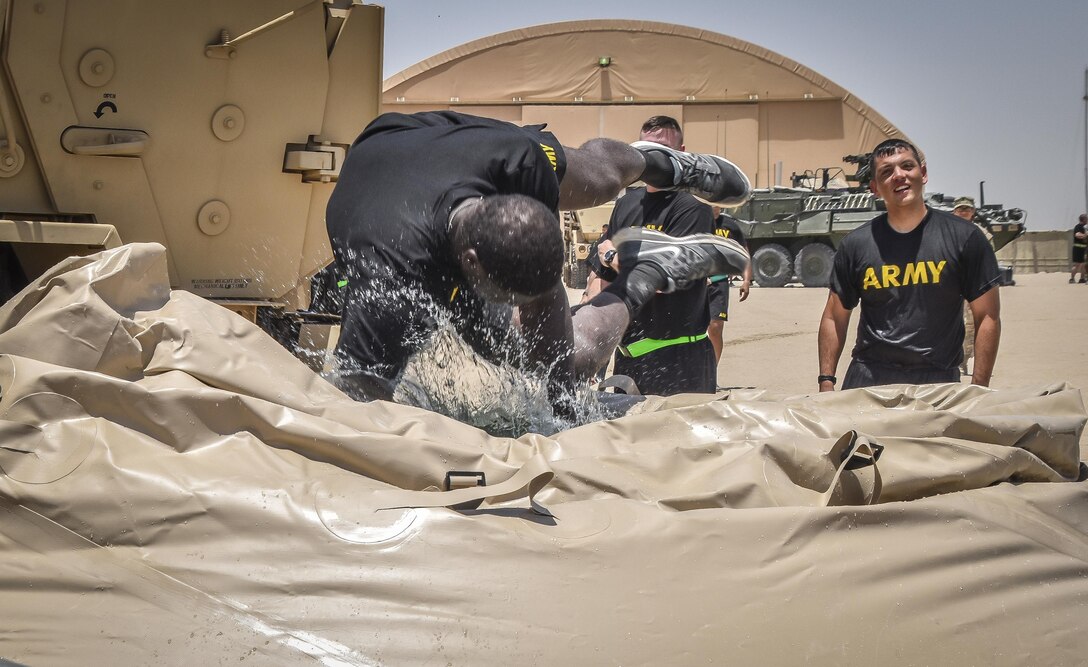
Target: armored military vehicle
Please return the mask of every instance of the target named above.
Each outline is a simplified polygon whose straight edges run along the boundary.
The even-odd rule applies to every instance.
[[[586,261],[595,242],[599,240],[605,227],[609,221],[615,202],[608,202],[602,205],[589,209],[562,212],[565,260],[563,270],[563,280],[570,288],[579,289],[586,287],[589,269]]]
[[[131,242],[159,242],[167,248],[172,286],[212,299],[256,319],[259,309],[293,313],[309,303],[309,276],[332,260],[323,213],[347,148],[367,122],[378,114],[381,95],[383,8],[356,0],[233,0],[229,2],[133,2],[129,0],[0,0],[3,67],[0,73],[0,303],[59,259]]]
[[[743,223],[752,255],[753,278],[762,287],[779,287],[795,281],[809,287],[828,286],[834,252],[843,237],[884,210],[884,203],[868,189],[868,154],[845,156],[842,161],[859,165],[857,173],[847,176],[842,168],[823,168],[791,176],[791,186],[756,190],[749,202],[730,212]],[[981,202],[974,221],[990,235],[996,251],[1024,233],[1027,213],[1020,209]],[[951,211],[953,198],[939,193],[930,193],[926,197],[929,207]]]

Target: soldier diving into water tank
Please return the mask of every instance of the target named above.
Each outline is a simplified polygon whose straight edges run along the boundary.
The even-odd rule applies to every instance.
[[[522,127],[500,121],[445,111],[412,114],[386,113],[372,122],[352,145],[327,209],[327,225],[339,271],[348,277],[341,334],[337,349],[341,388],[357,399],[389,399],[410,355],[420,348],[436,326],[438,310],[444,311],[461,336],[485,359],[514,361],[514,351],[532,368],[547,375],[553,406],[569,413],[561,398],[571,395],[577,379],[587,378],[606,363],[632,316],[659,291],[670,292],[712,275],[743,272],[750,258],[737,243],[708,234],[676,239],[652,230],[632,230],[616,238],[620,276],[604,291],[572,314],[561,281],[564,248],[557,210],[589,208],[609,200],[637,179],[659,188],[687,191],[711,202],[737,205],[750,196],[750,182],[736,166],[721,157],[688,153],[653,144],[634,146],[608,139],[593,139],[578,148],[563,147],[543,125]]]

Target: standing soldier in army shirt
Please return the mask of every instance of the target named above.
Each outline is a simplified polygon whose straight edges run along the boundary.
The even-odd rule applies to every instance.
[[[724,341],[724,324],[728,319],[730,276],[721,275],[711,277],[708,294],[710,322],[706,331],[714,349],[716,366],[720,362]],[[720,207],[713,207],[717,215],[715,219],[715,235],[732,239],[748,250],[747,241],[737,219],[721,211]],[[752,278],[752,271],[750,263],[743,275],[739,290],[739,301],[743,302],[749,297]]]
[[[669,294],[656,295],[631,319],[615,355],[614,372],[631,378],[643,394],[666,396],[681,393],[713,393],[716,388],[716,367],[713,348],[707,336],[708,316],[707,282],[703,280]],[[659,231],[674,237],[713,233],[714,229],[712,208],[688,193],[663,190],[650,186],[630,190],[616,202],[609,224],[608,240],[628,228],[643,228]],[[654,142],[676,150],[684,150],[682,130],[677,120],[667,116],[653,116],[645,122],[640,131],[640,142]],[[606,252],[611,244],[601,243]],[[606,270],[603,280],[611,279]]]
[[[962,313],[964,300],[968,301],[975,325],[975,361],[971,383],[989,385],[1000,337],[999,271],[994,251],[977,225],[924,205],[923,190],[928,178],[927,169],[913,144],[894,138],[878,145],[870,156],[871,190],[885,201],[887,212],[846,235],[836,252],[829,295],[820,324],[818,339],[820,391],[832,391],[836,383],[835,371],[843,349],[852,308],[861,305],[861,318],[851,363],[842,385],[844,389],[889,384],[916,384],[958,382],[964,332]]]

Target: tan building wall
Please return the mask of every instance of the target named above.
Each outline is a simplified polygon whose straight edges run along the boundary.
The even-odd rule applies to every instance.
[[[527,124],[544,122],[567,145],[578,145],[591,138],[605,136],[627,141],[634,140],[643,121],[651,115],[671,115],[681,121],[689,150],[724,154],[744,170],[757,188],[776,185],[776,165],[781,162],[782,184],[788,186],[790,174],[823,167],[842,167],[849,175],[855,168],[841,162],[841,156],[866,152],[885,138],[904,136],[897,128],[846,90],[798,63],[754,44],[719,34],[671,24],[631,21],[578,21],[530,27],[477,40],[434,56],[387,79],[383,90],[384,111],[451,109]]]

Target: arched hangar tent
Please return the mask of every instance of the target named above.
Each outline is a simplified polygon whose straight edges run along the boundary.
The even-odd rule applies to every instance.
[[[525,124],[545,122],[565,144],[576,145],[598,135],[633,141],[643,120],[654,114],[667,114],[682,121],[688,149],[727,155],[749,175],[757,188],[788,183],[789,175],[821,167],[853,168],[841,162],[841,156],[866,152],[882,140],[903,135],[896,127],[850,92],[803,65],[755,44],[717,33],[684,26],[642,21],[596,20],[548,24],[493,35],[444,51],[385,80],[382,108],[386,111],[456,110]]]

